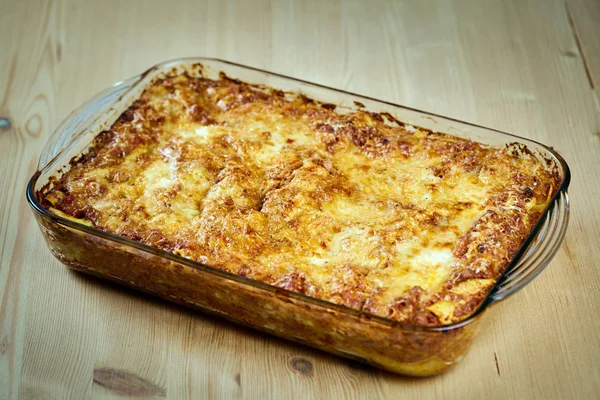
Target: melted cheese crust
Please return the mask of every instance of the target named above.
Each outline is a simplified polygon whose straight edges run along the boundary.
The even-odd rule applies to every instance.
[[[385,115],[359,111],[341,115],[333,106],[228,79],[211,80],[180,75],[155,82],[108,130],[98,135],[88,152],[72,163],[71,169],[37,194],[44,205],[63,216],[81,220],[103,230],[136,240],[212,266],[308,295],[396,320],[422,325],[443,325],[465,318],[478,306],[513,257],[558,188],[558,174],[522,147],[493,148],[452,136],[426,131],[387,120]]]

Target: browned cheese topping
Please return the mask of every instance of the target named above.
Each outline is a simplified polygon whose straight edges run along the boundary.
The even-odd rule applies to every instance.
[[[558,188],[558,173],[522,146],[494,147],[393,122],[384,115],[365,111],[339,112],[333,106],[228,79],[212,80],[181,75],[156,81],[111,127],[97,136],[90,149],[71,165],[70,169],[38,194],[43,205],[62,216],[221,269],[306,295],[399,321],[428,326],[448,324],[465,318],[476,309],[527,237]]]

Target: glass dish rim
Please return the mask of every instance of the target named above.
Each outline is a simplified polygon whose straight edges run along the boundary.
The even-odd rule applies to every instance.
[[[555,158],[563,172],[563,179],[548,205],[513,258],[502,274],[497,278],[495,283],[477,309],[465,319],[448,325],[429,326],[417,325],[395,320],[309,296],[235,274],[198,262],[186,258],[146,244],[122,237],[60,216],[43,207],[35,197],[35,185],[43,170],[50,166],[63,151],[58,152],[40,169],[38,168],[29,180],[26,189],[26,198],[32,209],[42,217],[48,218],[54,222],[72,229],[120,244],[125,245],[186,266],[195,269],[262,290],[284,294],[289,298],[299,301],[312,303],[313,305],[351,315],[359,319],[370,320],[390,327],[430,332],[444,332],[460,328],[474,321],[492,304],[497,301],[493,297],[497,288],[520,260],[537,236],[550,212],[555,206],[561,193],[567,193],[571,178],[570,168],[561,155],[552,148],[540,142],[496,129],[438,114],[351,92],[261,69],[217,58],[205,57],[190,57],[171,60],[156,64],[140,74],[114,83],[111,87],[116,87],[126,82],[131,82],[130,86],[118,97],[120,99],[143,82],[144,78],[153,71],[187,63],[201,63],[205,61],[220,63],[273,76],[350,96],[417,113],[425,116],[442,119],[500,134],[512,138],[516,141],[535,143]],[[82,112],[78,108],[64,118],[57,128],[64,122],[75,117],[75,111]],[[92,97],[79,107],[87,106],[92,100],[98,101]],[[49,137],[56,135],[56,129]]]

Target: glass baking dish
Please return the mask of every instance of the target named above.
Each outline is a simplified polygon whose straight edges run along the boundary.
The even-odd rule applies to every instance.
[[[62,262],[72,269],[101,277],[177,303],[193,307],[266,332],[397,373],[415,376],[427,376],[442,372],[460,360],[468,350],[487,309],[518,291],[544,269],[559,248],[566,231],[569,215],[568,187],[570,179],[569,169],[563,158],[552,149],[534,141],[475,125],[248,67],[216,59],[195,58],[177,60],[157,65],[140,75],[118,83],[94,97],[66,118],[51,136],[40,157],[37,171],[30,180],[27,189],[27,198],[51,252]],[[359,107],[370,111],[387,113],[404,123],[469,139],[494,146],[501,146],[514,142],[524,143],[536,156],[549,160],[559,172],[562,184],[541,218],[505,272],[476,312],[461,322],[446,326],[426,327],[406,324],[309,297],[217,269],[59,216],[41,206],[35,194],[53,177],[66,168],[72,158],[82,153],[100,131],[108,128],[129,105],[156,79],[164,75],[183,72],[217,79],[220,73],[246,82],[270,86],[287,92],[300,93],[319,101],[338,105],[338,110],[354,110]]]

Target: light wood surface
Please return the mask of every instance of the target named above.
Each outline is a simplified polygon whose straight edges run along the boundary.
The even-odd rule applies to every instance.
[[[600,394],[600,211],[600,3],[596,0],[565,0],[347,1],[74,1],[0,0],[0,117],[10,118],[12,128],[0,130],[0,398],[47,399],[119,398],[137,393],[149,398],[457,398],[598,398]],[[185,56],[218,57],[473,122],[539,140],[556,148],[565,158],[572,169],[572,218],[565,243],[546,271],[523,290],[495,308],[468,356],[456,367],[442,376],[426,379],[406,379],[372,369],[360,369],[339,358],[141,296],[70,272],[50,255],[24,197],[26,181],[35,170],[40,151],[55,126],[74,108],[113,82],[136,74],[157,62]],[[115,368],[133,375],[116,375]]]

